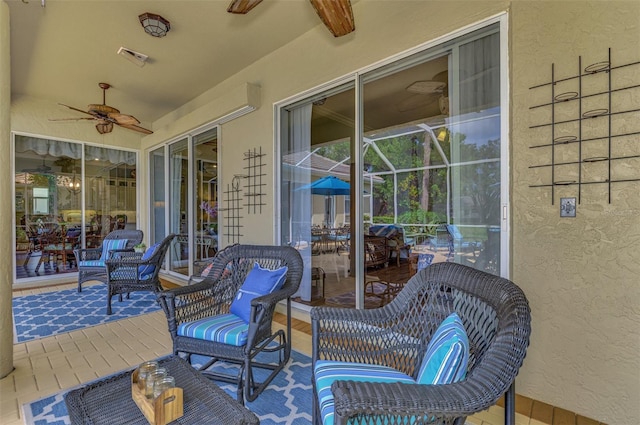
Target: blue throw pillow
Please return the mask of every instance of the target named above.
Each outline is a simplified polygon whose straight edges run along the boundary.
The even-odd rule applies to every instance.
[[[109,252],[112,250],[117,250],[125,248],[128,241],[127,239],[105,239],[102,244],[102,252],[100,260],[105,261],[109,259]]]
[[[143,265],[138,267],[138,277],[142,280],[147,279],[151,277],[155,270],[155,265],[151,264]],[[149,260],[154,254],[160,245],[160,243],[156,243],[148,248],[144,253],[141,258],[142,262],[143,261]]]
[[[256,261],[252,270],[250,270],[230,307],[230,312],[241,318],[249,324],[251,312],[251,302],[254,298],[271,293],[281,288],[286,280],[286,274],[288,270],[286,266],[273,270],[262,268]]]
[[[420,384],[447,384],[457,382],[465,378],[469,359],[469,343],[468,338],[460,317],[454,312],[445,319],[437,329],[429,343],[418,374],[416,382]]]

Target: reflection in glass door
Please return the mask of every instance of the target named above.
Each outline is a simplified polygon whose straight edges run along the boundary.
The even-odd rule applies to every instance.
[[[344,165],[349,171],[341,176],[354,188],[362,177],[363,191],[350,199],[362,204],[361,217],[355,217],[356,210],[350,205],[349,221],[365,226],[351,226],[349,250],[351,262],[348,275],[355,275],[357,281],[349,287],[341,285],[342,274],[325,273],[327,280],[336,279],[323,289],[340,290],[340,294],[327,294],[325,302],[332,305],[353,306],[377,307],[391,299],[384,282],[405,283],[414,272],[419,254],[430,255],[433,262],[453,261],[498,274],[503,274],[501,236],[501,187],[505,182],[502,131],[505,125],[501,109],[500,27],[495,24],[448,41],[443,44],[354,77],[361,85],[358,100],[352,90],[330,90],[285,106],[282,113],[281,162],[282,241],[310,251],[306,266],[313,270],[334,246],[335,231],[341,212],[336,209],[345,203],[325,198],[317,201],[312,190],[303,190],[326,176],[337,176]],[[302,302],[311,302],[315,282],[312,271],[310,282],[303,279],[299,295]],[[335,271],[333,254],[327,268]],[[352,135],[357,122],[358,138]]]
[[[161,147],[150,152],[150,163],[151,177],[150,182],[151,204],[151,209],[150,213],[151,217],[150,223],[151,231],[151,235],[150,242],[157,243],[163,240],[167,234],[165,224],[165,210],[166,206],[165,185],[166,180],[165,173],[165,148]]]
[[[286,135],[281,148],[281,183],[282,187],[281,234],[282,242],[290,244],[299,250],[305,263],[305,270],[299,291],[294,297],[295,301],[313,305],[321,304],[342,292],[353,292],[355,285],[353,262],[355,258],[349,255],[352,233],[352,203],[347,201],[353,184],[351,161],[351,151],[355,134],[355,93],[353,82],[349,82],[313,99],[309,99],[288,109],[283,117],[283,131]]]
[[[98,248],[107,234],[116,229],[135,229],[137,225],[137,199],[136,170],[137,154],[134,152],[30,136],[15,135],[15,165],[16,279],[25,279],[61,273],[77,273],[77,265],[73,250],[83,248]]]
[[[168,254],[168,271],[183,276],[190,276],[201,271],[203,261],[211,258],[217,253],[219,228],[218,215],[218,131],[216,127],[191,135],[151,151],[149,157],[151,174],[150,178],[151,200],[152,205],[151,222],[152,242],[159,242],[168,234],[176,234]]]
[[[170,270],[183,275],[189,275],[189,249],[188,226],[189,209],[188,196],[188,175],[189,171],[188,148],[188,140],[184,139],[169,145],[169,232],[178,235],[174,240],[170,249]]]
[[[195,184],[194,196],[193,221],[195,225],[192,241],[192,262],[194,262],[196,272],[198,271],[200,262],[214,256],[217,250],[218,238],[218,197],[217,193],[218,187],[218,149],[217,128],[209,130],[193,137],[194,151],[194,160],[197,165],[194,169],[195,176],[194,180]]]

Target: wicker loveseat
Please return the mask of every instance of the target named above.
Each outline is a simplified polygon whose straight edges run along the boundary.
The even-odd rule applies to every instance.
[[[439,263],[430,265],[413,276],[392,302],[381,308],[360,310],[340,308],[316,307],[311,310],[313,351],[312,364],[314,395],[314,423],[319,424],[332,415],[336,424],[464,424],[466,417],[493,405],[505,393],[506,424],[515,424],[515,400],[514,381],[525,356],[530,334],[530,312],[527,299],[521,290],[511,281],[455,263]],[[440,323],[453,312],[458,314],[468,335],[469,355],[466,378],[456,383],[433,385],[419,384],[415,381],[429,342]],[[364,368],[388,367],[408,376],[408,383],[391,382],[385,383],[361,377],[356,380],[348,375],[330,382],[331,405],[324,397],[320,407],[318,381],[319,372],[318,364],[323,365],[328,362],[332,365],[346,362]],[[356,367],[341,367],[350,371]],[[319,390],[326,394],[326,387]]]

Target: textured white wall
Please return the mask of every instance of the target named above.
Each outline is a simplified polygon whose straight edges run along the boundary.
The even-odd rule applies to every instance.
[[[550,181],[549,169],[528,169],[530,165],[546,163],[550,150],[528,148],[551,134],[528,127],[545,121],[544,112],[527,108],[540,101],[540,90],[532,91],[529,87],[549,81],[551,77],[551,63],[555,64],[556,79],[577,74],[578,56],[582,56],[583,67],[606,59],[611,47],[613,66],[640,61],[640,1],[515,1],[511,7],[512,161],[512,279],[523,287],[531,302],[533,319],[533,333],[531,345],[519,383],[518,392],[611,424],[636,424],[640,415],[640,249],[640,182],[613,185],[612,202],[608,203],[605,185],[584,186],[576,218],[559,218],[559,196],[577,196],[575,187],[560,187],[556,192],[556,204],[551,206],[550,190],[529,188],[531,184]],[[640,88],[613,96],[612,111],[640,108]],[[614,71],[612,78],[617,87],[640,83],[640,66],[632,70]],[[617,131],[622,132],[640,129],[638,112],[615,118]],[[613,161],[614,174],[624,173],[626,168],[634,169],[637,178],[640,160]],[[583,93],[593,93],[606,73],[592,80],[583,79]],[[591,172],[602,165],[584,167],[586,179],[604,178]],[[586,158],[597,151],[596,141],[584,146]],[[628,150],[638,153],[637,136]],[[565,167],[557,172],[576,172]],[[613,143],[622,146],[623,140],[614,139]],[[596,126],[595,120],[584,127]]]

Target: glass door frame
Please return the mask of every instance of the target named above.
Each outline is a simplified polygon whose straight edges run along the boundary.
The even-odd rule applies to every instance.
[[[497,24],[500,43],[499,49],[500,61],[500,157],[500,207],[501,211],[500,224],[500,275],[508,279],[510,271],[509,253],[510,249],[509,151],[509,114],[508,31],[508,13],[504,12],[495,16],[466,27],[352,73],[296,95],[274,104],[274,129],[275,151],[277,164],[274,170],[275,193],[274,206],[275,243],[283,245],[280,211],[279,207],[282,201],[281,172],[281,139],[287,133],[283,126],[283,117],[287,109],[296,103],[302,103],[325,92],[350,83],[355,85],[355,146],[352,150],[352,159],[355,163],[355,169],[359,169],[364,160],[363,147],[364,138],[363,127],[363,83],[367,74],[385,66],[431,49],[435,50],[444,43]],[[356,284],[356,308],[363,308],[364,304],[363,294],[364,278],[364,236],[362,231],[364,223],[363,208],[363,196],[351,196],[355,217],[351,217],[354,228],[351,234],[351,255],[355,256]],[[352,182],[352,193],[360,194],[364,188],[363,173],[356,173]],[[296,303],[299,308],[306,310],[307,306]]]
[[[202,126],[173,138],[161,144],[146,149],[146,158],[151,161],[150,156],[160,148],[164,148],[164,167],[165,179],[164,183],[165,203],[170,200],[171,188],[171,166],[170,147],[185,140],[187,141],[187,161],[188,165],[187,180],[187,198],[185,216],[187,220],[188,250],[189,254],[188,261],[188,270],[186,275],[171,270],[171,255],[167,255],[163,269],[167,275],[185,281],[195,272],[193,255],[195,251],[195,235],[196,227],[194,217],[196,172],[197,172],[194,141],[198,136],[215,128],[218,142],[218,158],[220,158],[222,147],[220,141],[220,122],[215,122]],[[164,207],[165,235],[171,234],[171,208]],[[218,219],[218,235],[223,227],[223,221],[219,214]],[[151,167],[148,167],[147,181],[151,182],[153,177]],[[218,160],[218,176],[222,176],[222,161]],[[217,196],[219,200],[221,187],[218,183]],[[151,205],[151,194],[148,194],[148,205]],[[175,239],[169,249],[174,249],[176,243]],[[151,239],[151,243],[161,242]],[[150,229],[151,219],[147,225]]]

